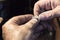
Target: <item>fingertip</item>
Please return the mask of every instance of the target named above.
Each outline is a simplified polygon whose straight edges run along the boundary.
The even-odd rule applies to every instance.
[[[0,23],[4,20],[2,19],[4,18],[0,17]]]

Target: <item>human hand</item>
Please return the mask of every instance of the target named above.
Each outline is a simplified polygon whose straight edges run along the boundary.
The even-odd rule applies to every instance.
[[[58,0],[41,0],[37,1],[34,5],[34,15],[38,15],[44,12],[49,11],[53,11],[53,10],[55,11],[54,12],[58,9],[55,10],[54,10],[55,8],[60,5],[60,1]]]
[[[31,32],[30,30],[31,28],[36,26],[38,22],[37,19],[32,19],[33,15],[29,14],[31,15],[22,15],[14,17],[7,21],[2,27],[2,31],[3,39],[6,40],[22,40],[25,39],[23,40],[27,39],[27,38]]]
[[[59,14],[60,16],[60,1],[58,0],[40,0],[36,2],[34,6],[34,15],[36,16],[37,15],[38,16],[39,14],[40,19],[43,20],[48,20],[56,17],[60,17]],[[42,18],[43,19],[41,19],[41,18]]]
[[[34,13],[35,17],[37,14],[40,18],[40,20],[48,20],[56,17],[60,17],[60,1],[58,0],[40,0],[36,2],[34,6]]]
[[[48,20],[54,18],[55,18],[54,20],[53,20],[55,25],[56,31],[56,40],[60,40],[60,30],[59,26],[56,26],[57,22],[56,24],[57,21],[56,18],[55,17],[60,17],[60,0],[40,0],[36,2],[34,6],[34,13],[35,17],[37,14],[39,16],[41,20]]]

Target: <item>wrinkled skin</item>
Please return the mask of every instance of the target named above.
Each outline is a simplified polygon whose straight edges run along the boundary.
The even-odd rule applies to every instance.
[[[53,21],[52,18],[55,18],[55,17],[60,17],[59,15],[60,15],[60,0],[40,0],[35,3],[35,5],[34,5],[34,14],[36,16],[39,15],[40,18],[41,18],[41,20],[48,20],[48,21],[46,21],[46,22],[42,21],[42,23],[46,25],[46,24],[49,25],[49,28],[48,29],[51,30],[51,29],[49,29],[51,27],[52,29],[53,25],[52,25],[53,24]],[[59,33],[60,33],[60,28],[59,27],[56,27],[56,40],[60,40],[60,37],[59,36],[60,36]],[[48,19],[49,19],[49,20]],[[50,22],[50,23],[49,23]],[[55,27],[55,26],[54,26]]]
[[[60,6],[60,0],[40,0],[36,2],[34,6],[34,15],[38,15],[43,12],[47,12],[45,11],[49,12],[47,11],[52,11],[58,6]],[[56,10],[57,10],[57,9],[56,8]]]
[[[35,32],[39,30],[42,30],[43,28],[42,28],[42,25],[38,25],[39,21],[35,19],[32,19],[33,15],[30,14],[30,15],[20,15],[20,16],[16,16],[7,21],[2,27],[2,35],[4,40],[40,40],[40,39],[38,39],[38,36],[39,36],[39,32],[38,35],[34,35]],[[60,6],[59,6],[59,1],[58,0],[42,0],[35,3],[35,6],[34,6],[34,14],[36,16],[36,15],[39,15],[40,20],[49,20],[55,17],[59,17],[60,16]],[[59,36],[60,37],[60,35],[59,35],[56,37],[56,40],[60,40]],[[37,27],[37,29],[35,28],[36,30],[34,30],[32,28]],[[60,33],[59,31],[60,31],[60,30],[57,31],[57,34],[58,34],[58,32]],[[40,5],[42,9],[40,10]],[[53,5],[53,3],[56,4],[56,5]],[[41,23],[44,25],[44,22]],[[33,37],[30,39],[30,37]],[[50,5],[50,3],[52,4]],[[32,33],[32,31],[34,32]],[[46,5],[46,4],[48,4]],[[56,5],[58,5],[56,6]],[[51,6],[51,7],[50,6]],[[48,8],[49,7],[49,8]],[[47,11],[46,11],[47,10]],[[47,16],[46,16],[47,15]],[[45,18],[46,18],[46,19]],[[41,28],[40,27],[41,27]],[[40,29],[39,29],[40,28]],[[38,30],[37,29],[38,29]],[[56,29],[57,30],[57,29]],[[33,35],[32,35],[33,34]],[[57,38],[58,37],[58,38]]]
[[[27,40],[29,36],[31,34],[31,28],[37,26],[38,22],[36,19],[32,19],[33,15],[30,14],[28,15],[28,14],[27,15],[20,15],[20,16],[16,16],[7,21],[5,24],[2,26],[2,35],[4,40]],[[30,21],[29,20],[30,20]],[[29,22],[28,21],[29,21]]]

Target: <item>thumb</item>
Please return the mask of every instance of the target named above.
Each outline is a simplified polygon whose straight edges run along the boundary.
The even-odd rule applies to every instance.
[[[44,12],[39,15],[40,20],[47,20],[51,19],[55,17],[55,14],[53,10],[48,11]]]

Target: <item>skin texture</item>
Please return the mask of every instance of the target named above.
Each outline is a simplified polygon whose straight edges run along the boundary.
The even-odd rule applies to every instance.
[[[10,19],[9,21],[8,21],[2,26],[2,35],[4,40],[26,40],[30,33],[31,33],[31,30],[30,30],[32,27],[34,27],[35,25],[37,25],[38,21],[36,19],[31,19],[33,15],[30,14],[27,14],[27,15],[20,15],[20,16],[16,16]],[[27,20],[26,19],[27,19]],[[31,19],[31,20],[30,19]],[[30,21],[29,20],[30,20]],[[28,21],[29,21],[29,22]]]
[[[32,19],[33,15],[30,14],[27,15],[27,14],[26,15],[19,15],[19,16],[12,17],[10,20],[9,20],[2,26],[2,35],[4,40],[40,40],[39,36],[40,37],[40,35],[39,35],[40,33],[39,33],[41,30],[46,29],[41,27],[43,27],[43,24],[45,27],[47,23],[45,24],[45,22],[41,22],[42,25],[38,25],[39,21],[37,19],[35,19],[34,18]],[[38,16],[39,20],[49,20],[55,17],[59,17],[60,16],[60,6],[55,6],[55,5],[53,5],[53,2],[55,4],[55,2],[59,4],[59,1],[58,0],[56,1],[56,0],[45,0],[44,1],[42,0],[41,1],[40,0],[36,2],[34,6],[34,14],[36,16],[36,15],[40,15]],[[59,40],[60,38],[59,39],[60,35],[56,36],[56,40]],[[58,34],[58,30],[56,29],[57,31],[56,32]],[[40,10],[41,9],[40,6],[42,7],[42,10]],[[52,5],[52,7],[50,7]],[[49,29],[46,27],[47,29]],[[37,36],[36,34],[38,34]],[[46,4],[47,4],[47,7]],[[51,3],[51,5],[50,4]],[[46,11],[46,10],[48,10]],[[47,18],[45,19],[45,18]],[[39,6],[38,6],[39,5]],[[46,7],[45,6],[46,6]],[[45,8],[44,8],[45,7]],[[44,24],[45,24],[45,25]],[[38,30],[37,29],[38,29]],[[58,37],[58,38],[57,37]],[[42,39],[43,39],[43,38]]]
[[[34,6],[34,15],[38,15],[43,12],[48,11],[50,11],[51,9],[51,11],[56,8],[56,7],[60,5],[60,0],[40,0],[36,2]]]
[[[43,20],[44,19],[45,18],[44,17],[48,19],[50,15],[51,19],[53,15],[53,18],[55,14],[56,17],[59,17],[59,12],[60,14],[59,10],[60,12],[60,0],[41,0],[37,1],[34,5],[34,10],[33,8],[35,17],[37,15],[41,15],[39,16],[43,15],[42,16],[41,18],[44,18],[42,19],[40,20]],[[58,16],[56,16],[57,14]]]
[[[43,30],[44,28],[42,28],[43,27],[42,25],[38,25],[39,22],[37,19],[35,19],[34,18],[32,19],[33,15],[29,14],[29,15],[19,15],[19,16],[12,17],[11,19],[7,21],[7,22],[2,26],[2,36],[4,40],[40,40],[40,39],[43,39],[43,38],[40,37],[40,38],[38,36],[40,36],[39,34],[40,34],[39,31]],[[36,34],[38,34],[37,36]],[[46,39],[46,37],[44,39]],[[27,20],[26,20],[27,19]],[[37,32],[37,33],[36,32]],[[34,34],[35,33],[35,34]],[[34,37],[35,36],[35,37]],[[31,37],[32,37],[32,38]]]
[[[56,26],[56,24],[54,23],[57,23],[56,20],[57,22],[56,18],[55,17],[60,17],[59,14],[60,16],[60,0],[40,0],[36,2],[34,6],[34,14],[35,16],[40,15],[38,16],[42,19],[40,20],[48,20],[49,19],[51,21],[49,22],[52,22],[53,20],[53,23],[55,24],[54,28],[55,26],[56,32],[56,38],[55,36],[56,40],[60,40],[60,34],[59,36],[60,32],[60,27],[59,29],[60,26]],[[44,23],[43,21],[42,24],[43,22],[46,26],[46,22],[49,26],[49,24],[48,21],[47,21]],[[50,19],[51,17],[51,19],[54,18],[56,19],[52,20],[52,21]],[[52,24],[52,23],[49,23],[51,24]]]

